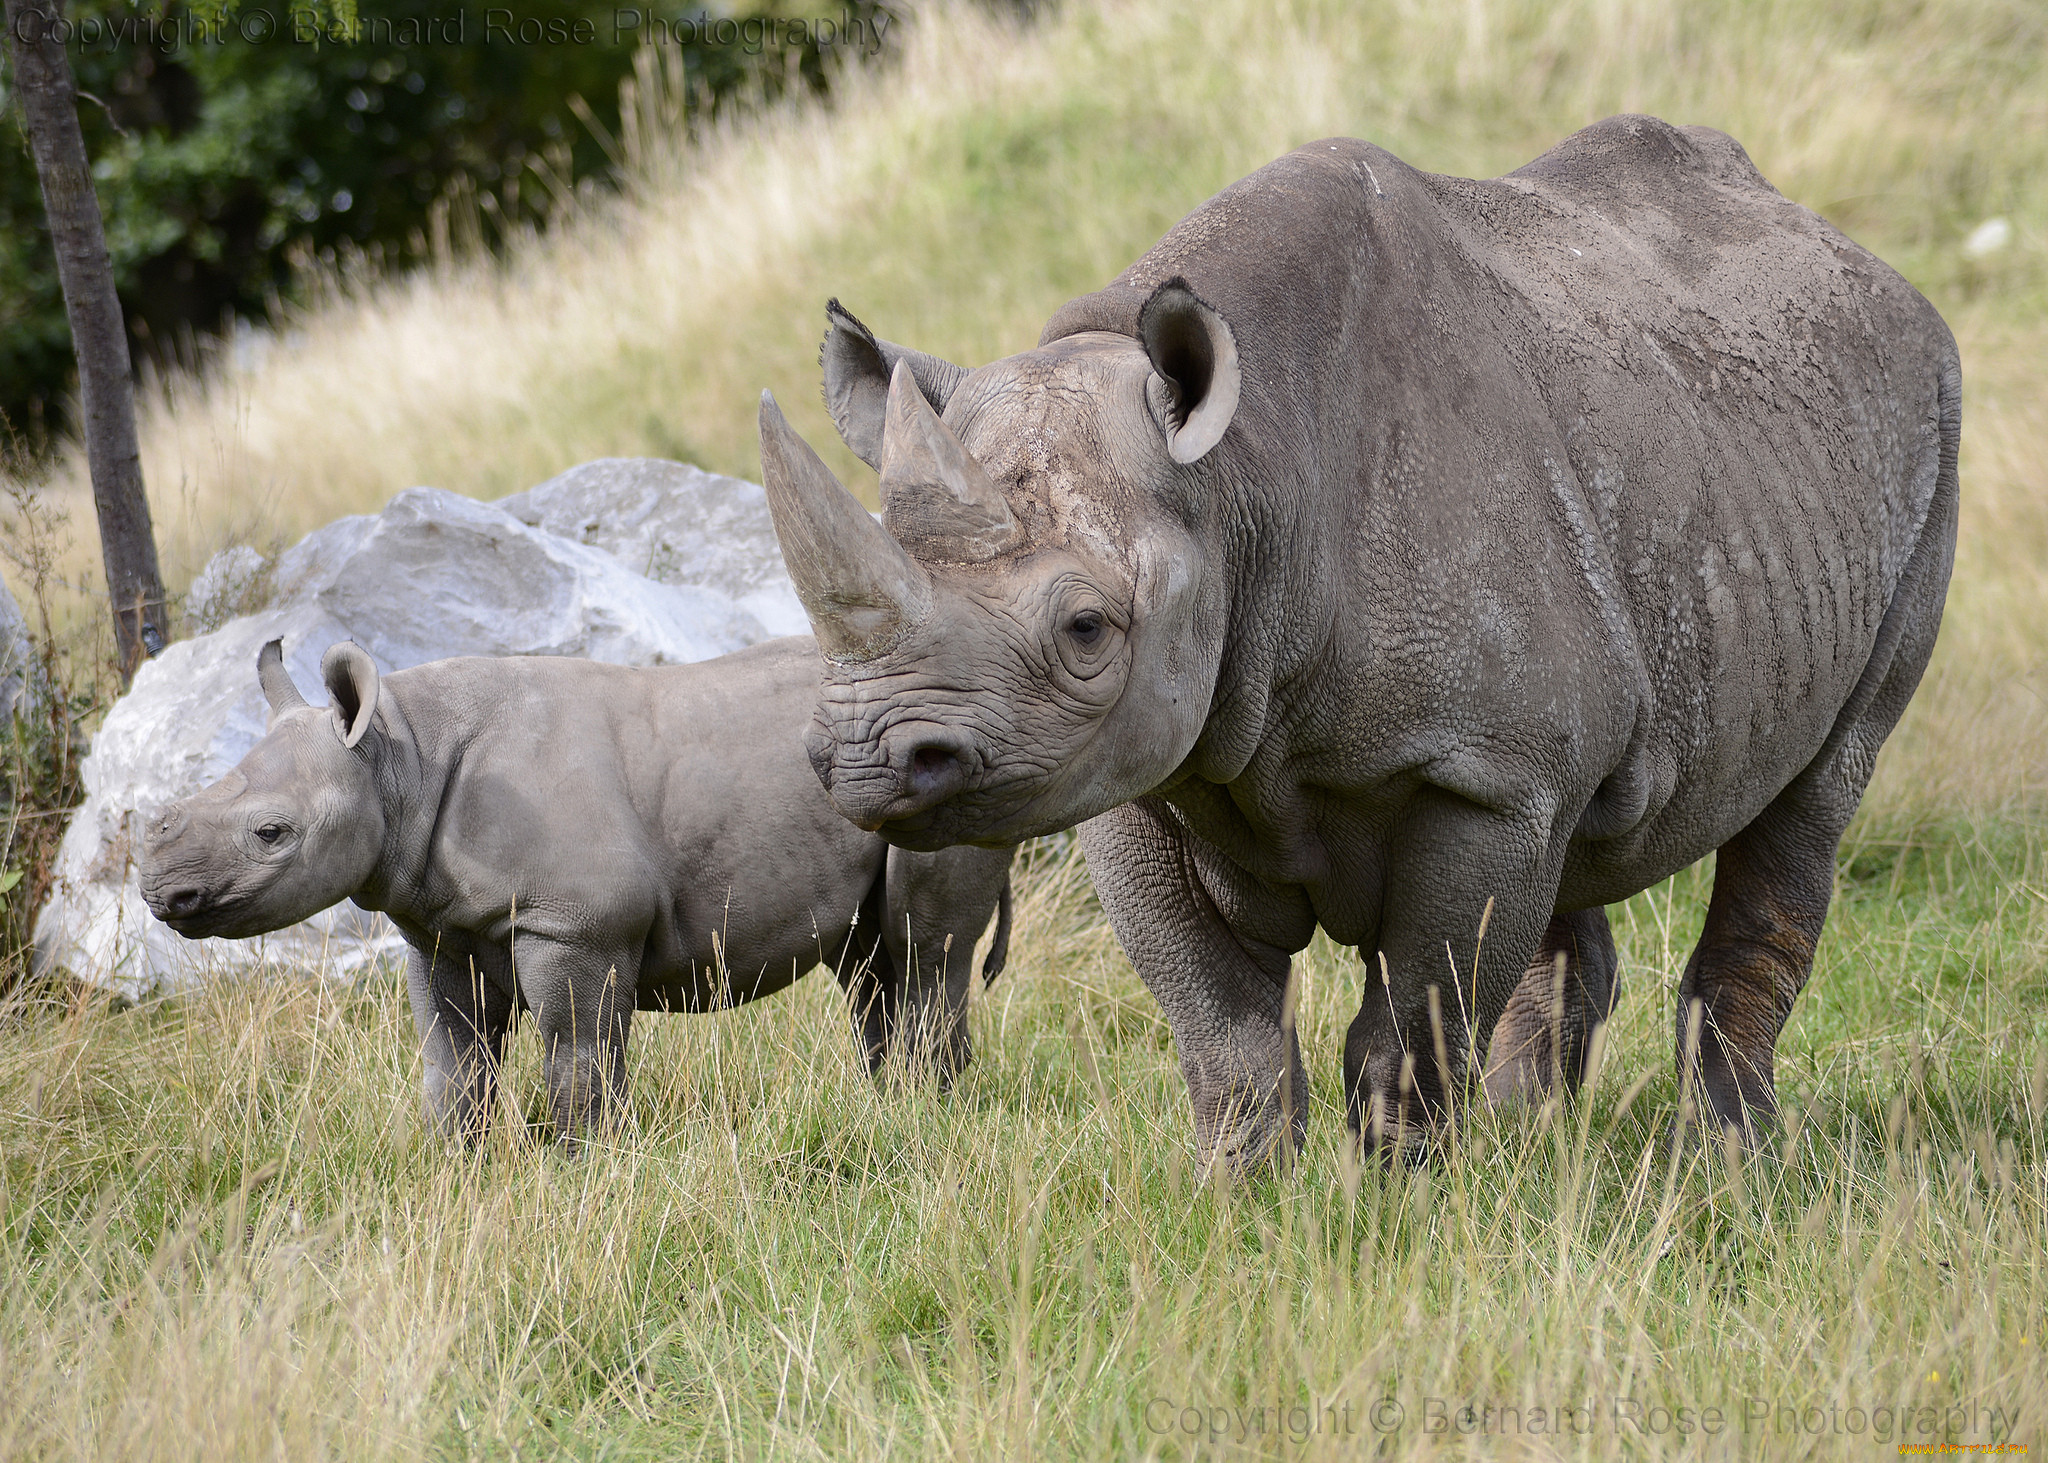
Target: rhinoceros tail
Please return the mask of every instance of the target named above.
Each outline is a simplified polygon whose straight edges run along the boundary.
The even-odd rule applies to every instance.
[[[1013,912],[1012,882],[1006,877],[999,895],[995,934],[982,968],[982,974],[985,986],[993,983],[1006,967]]]

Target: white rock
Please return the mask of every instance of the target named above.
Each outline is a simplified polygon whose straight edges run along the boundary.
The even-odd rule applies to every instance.
[[[693,585],[663,585],[632,571],[610,554],[525,524],[499,507],[427,487],[400,493],[376,519],[333,524],[280,557],[279,582],[289,600],[315,602],[352,630],[381,666],[397,667],[462,654],[550,654],[642,665],[701,660],[768,637],[768,630],[729,596]]]
[[[188,629],[204,632],[218,628],[245,606],[246,601],[259,593],[269,562],[261,552],[248,545],[236,544],[214,555],[194,579],[185,597],[185,618]]]
[[[1979,259],[2002,250],[2010,244],[2014,232],[2009,221],[2002,217],[1994,217],[1983,222],[1966,237],[1960,250],[1967,259]]]
[[[5,725],[19,705],[24,707],[24,694],[29,683],[32,657],[25,618],[4,579],[0,579],[0,735],[5,735]]]
[[[267,715],[254,667],[262,643],[282,636],[288,665],[308,700],[321,701],[319,662],[329,644],[353,637],[387,671],[456,654],[555,654],[642,665],[691,661],[729,652],[783,629],[808,630],[798,606],[795,625],[778,610],[787,582],[769,529],[772,569],[762,564],[760,533],[767,509],[750,516],[745,483],[654,463],[677,491],[633,496],[631,475],[567,475],[508,502],[541,522],[454,494],[421,487],[398,494],[380,515],[345,518],[318,530],[277,558],[274,605],[169,647],[141,668],[129,692],[110,711],[81,770],[87,798],[70,823],[57,860],[55,891],[36,921],[36,961],[133,996],[272,963],[345,974],[404,948],[389,923],[346,904],[259,940],[186,940],[153,919],[140,899],[135,858],[136,833],[154,812],[222,777],[264,733]],[[620,561],[648,544],[675,550],[674,579],[658,583]],[[211,594],[236,593],[234,575],[257,572],[244,554],[224,563]],[[730,525],[737,568],[716,565],[716,535]],[[577,542],[545,528],[577,512]],[[769,623],[751,605],[775,611]]]

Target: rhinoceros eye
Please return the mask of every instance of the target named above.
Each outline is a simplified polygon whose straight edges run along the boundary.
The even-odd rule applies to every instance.
[[[1071,619],[1067,627],[1068,634],[1082,649],[1092,649],[1098,642],[1102,635],[1104,621],[1100,612],[1091,609],[1080,612]]]
[[[255,829],[255,836],[266,845],[274,845],[284,837],[286,830],[282,825],[274,824],[267,824]]]

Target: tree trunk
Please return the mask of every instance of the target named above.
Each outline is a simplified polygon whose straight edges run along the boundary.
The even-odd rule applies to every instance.
[[[39,177],[77,360],[85,442],[122,675],[127,680],[145,654],[154,654],[164,642],[164,594],[139,458],[127,337],[76,109],[76,89],[64,42],[70,34],[60,0],[3,0],[15,85]]]

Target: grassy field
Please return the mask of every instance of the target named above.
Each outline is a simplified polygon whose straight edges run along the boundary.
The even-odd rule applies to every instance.
[[[1309,955],[1301,1025],[1316,1078],[1309,1150],[1293,1173],[1232,1191],[1191,1170],[1184,1095],[1162,1017],[1088,913],[1078,866],[1042,855],[1023,912],[1022,958],[977,1010],[978,1061],[953,1095],[875,1087],[853,1064],[833,983],[821,976],[755,1011],[644,1021],[634,1037],[634,1127],[608,1150],[567,1158],[525,1125],[540,1092],[533,1038],[518,1041],[500,1131],[473,1161],[418,1133],[410,1012],[395,978],[349,988],[284,976],[116,1014],[52,1007],[11,1011],[0,1044],[5,1233],[0,1233],[0,1452],[11,1457],[770,1457],[1229,1455],[1322,1458],[1430,1450],[1535,1456],[1836,1456],[1882,1443],[2040,1438],[2048,1391],[2041,1322],[2048,1307],[2048,1031],[2043,1030],[2043,846],[2015,844],[1859,848],[1814,983],[1782,1048],[1783,1142],[1747,1166],[1671,1148],[1670,993],[1703,910],[1705,877],[1690,873],[1619,911],[1627,995],[1591,1099],[1560,1112],[1475,1112],[1447,1158],[1395,1173],[1349,1161],[1332,1054],[1361,992],[1356,957],[1324,945]],[[1564,1438],[1525,1435],[1565,1406]]]
[[[1207,193],[1298,142],[1348,132],[1438,171],[1496,174],[1599,115],[1636,109],[1732,131],[1776,183],[1894,261],[1944,309],[1964,347],[1963,534],[1942,645],[1844,850],[1837,904],[1813,982],[1779,1048],[1786,1131],[1753,1162],[1672,1147],[1671,992],[1702,917],[1710,870],[1697,868],[1615,910],[1625,992],[1591,1096],[1559,1111],[1471,1112],[1457,1147],[1419,1170],[1358,1169],[1343,1144],[1335,1049],[1361,991],[1356,955],[1320,944],[1309,953],[1301,1022],[1315,1088],[1308,1152],[1292,1173],[1225,1190],[1192,1171],[1187,1104],[1163,1020],[1097,919],[1080,866],[1054,847],[1032,854],[1011,970],[976,1008],[977,1063],[949,1099],[858,1074],[831,982],[819,976],[756,1010],[645,1021],[635,1035],[633,1125],[611,1148],[572,1159],[534,1139],[538,1053],[522,1032],[497,1137],[469,1160],[418,1132],[412,1022],[395,975],[343,987],[290,973],[126,1010],[22,990],[0,1017],[0,1457],[1086,1456],[1851,1456],[1946,1440],[2048,1442],[2048,498],[2048,18],[2031,0],[1742,0],[1213,5],[1073,1],[1032,32],[934,9],[891,71],[848,79],[836,111],[786,111],[679,141],[649,73],[624,195],[500,267],[454,259],[414,280],[339,279],[277,339],[150,391],[144,451],[174,581],[227,541],[277,542],[420,481],[493,496],[596,454],[654,452],[754,475],[753,396],[768,384],[851,484],[873,482],[836,444],[814,387],[822,299],[836,293],[883,334],[974,363],[1026,347],[1061,300],[1101,284]],[[1990,218],[2009,220],[2011,242],[1972,258],[1962,242]],[[77,470],[64,466],[46,492],[77,505]]]

